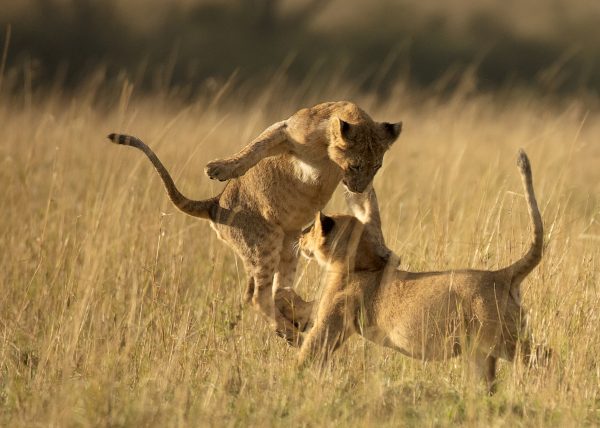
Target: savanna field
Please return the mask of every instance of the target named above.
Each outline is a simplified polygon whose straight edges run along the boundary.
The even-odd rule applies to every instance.
[[[335,81],[316,90],[275,80],[263,90],[222,87],[185,99],[174,91],[143,94],[126,81],[116,88],[92,81],[74,92],[21,90],[0,98],[0,181],[2,213],[0,224],[0,426],[382,426],[575,426],[600,424],[600,142],[600,107],[595,99],[553,98],[515,89],[483,94],[462,88],[452,93],[414,92],[397,83],[383,98]],[[223,185],[209,180],[202,171],[208,161],[237,151],[270,124],[317,102],[342,99],[354,100],[378,121],[404,121],[404,132],[390,150],[375,180],[387,243],[401,258],[402,268],[418,271],[467,268],[496,269],[520,257],[528,246],[531,232],[516,161],[517,150],[523,147],[531,158],[535,188],[545,224],[544,260],[525,281],[522,289],[535,341],[554,348],[554,359],[548,368],[528,369],[519,363],[500,362],[498,394],[489,398],[472,379],[463,360],[423,364],[353,336],[322,373],[313,368],[298,370],[295,365],[296,350],[274,335],[256,311],[241,304],[246,278],[233,252],[217,239],[207,222],[184,216],[172,206],[154,169],[139,151],[110,144],[105,136],[112,131],[138,135],[157,152],[186,196],[201,199],[217,194]],[[321,273],[318,266],[301,261],[296,287],[307,300],[319,296]],[[347,211],[339,189],[325,212]]]

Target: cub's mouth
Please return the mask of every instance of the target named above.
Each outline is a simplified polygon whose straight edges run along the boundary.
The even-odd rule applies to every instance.
[[[311,260],[313,257],[314,256],[312,251],[304,245],[302,241],[301,242],[300,240],[299,245],[300,254],[307,259]]]
[[[302,248],[301,251],[302,256],[309,260],[313,259],[313,253],[310,251],[306,249]]]
[[[359,194],[357,193],[363,193],[366,188],[366,186],[362,188],[356,187],[358,186],[348,184],[347,180],[346,179],[342,179],[342,183],[348,192]]]

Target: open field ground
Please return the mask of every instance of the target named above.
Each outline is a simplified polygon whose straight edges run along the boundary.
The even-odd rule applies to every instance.
[[[525,93],[472,94],[465,87],[444,98],[431,94],[412,94],[401,84],[392,87],[384,100],[334,81],[318,90],[289,86],[276,80],[262,91],[222,90],[181,103],[176,95],[138,95],[130,86],[98,96],[94,82],[72,94],[25,92],[0,98],[0,186],[2,190],[0,232],[0,425],[5,426],[366,426],[457,426],[572,426],[600,424],[600,125],[600,110],[594,101],[541,99]],[[222,185],[208,180],[202,172],[207,161],[236,151],[268,125],[318,101],[351,98],[378,120],[404,120],[404,132],[388,154],[376,180],[387,244],[401,256],[404,269],[431,270],[466,267],[495,269],[516,260],[526,250],[531,231],[516,164],[517,149],[523,147],[531,157],[536,191],[545,224],[545,253],[541,265],[524,281],[523,292],[535,341],[552,346],[556,359],[548,369],[527,370],[519,364],[501,363],[498,394],[484,397],[461,360],[424,364],[353,337],[324,372],[295,369],[296,351],[270,332],[262,318],[241,303],[246,278],[232,251],[219,242],[207,222],[186,217],[172,207],[153,168],[139,151],[109,144],[104,136],[113,131],[137,134],[157,151],[186,195],[200,199],[216,194]],[[304,297],[318,296],[320,269],[302,262],[296,286]],[[336,194],[326,212],[346,210],[340,194]]]

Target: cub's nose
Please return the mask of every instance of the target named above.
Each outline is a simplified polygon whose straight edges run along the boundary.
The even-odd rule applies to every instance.
[[[355,184],[351,185],[346,182],[347,181],[342,181],[345,187],[349,192],[354,193],[363,193],[366,189],[367,186],[359,186]]]

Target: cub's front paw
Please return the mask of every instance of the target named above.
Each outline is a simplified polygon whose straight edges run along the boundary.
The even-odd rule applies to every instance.
[[[302,334],[292,325],[285,323],[286,325],[283,327],[275,329],[277,335],[285,339],[288,345],[294,347],[299,348],[302,346],[304,338]]]
[[[207,164],[205,168],[205,173],[212,179],[217,179],[220,181],[224,181],[241,176],[246,171],[242,171],[238,164],[235,162],[224,160],[215,160]]]
[[[305,302],[292,288],[287,287],[278,289],[275,298],[275,305],[286,320],[290,322],[301,332],[309,330],[312,325],[312,315],[314,302]]]

